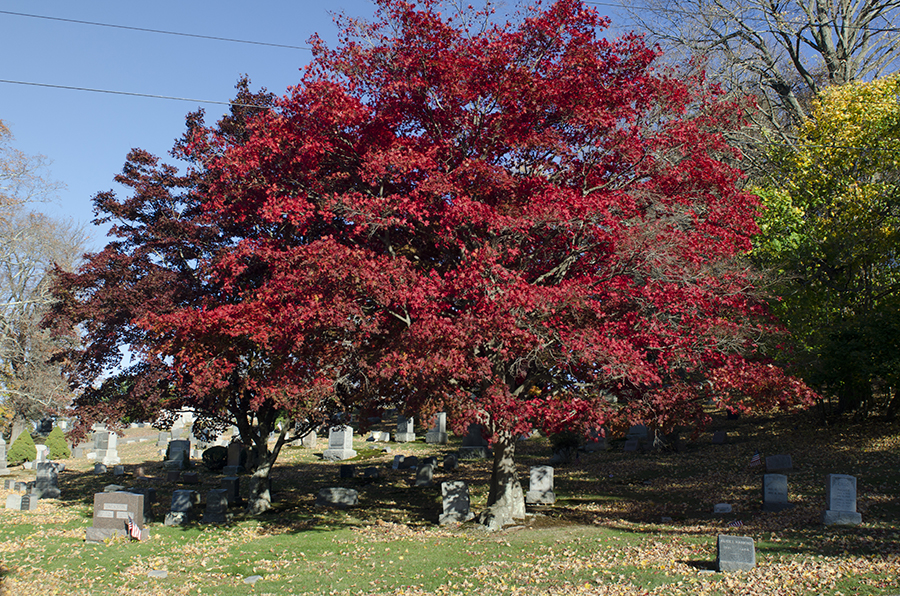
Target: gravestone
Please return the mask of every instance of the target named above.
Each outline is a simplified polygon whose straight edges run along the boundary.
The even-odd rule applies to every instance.
[[[714,505],[714,513],[731,513],[733,508],[730,504],[726,503],[719,503]]]
[[[181,475],[181,482],[185,484],[199,484],[199,474],[196,472],[183,472]]]
[[[232,469],[237,469],[240,471],[232,475],[234,475],[243,471],[243,467],[247,459],[247,450],[245,446],[239,442],[233,441],[227,447],[227,452],[226,465]]]
[[[128,521],[132,520],[142,531],[141,540],[147,539],[150,535],[143,526],[145,522],[144,515],[145,495],[117,491],[98,493],[94,495],[93,525],[86,530],[86,542],[101,542],[114,536],[128,536]]]
[[[95,463],[93,472],[95,475],[99,475],[106,474],[107,472],[107,466],[101,463]]]
[[[196,514],[196,509],[200,503],[200,495],[197,491],[181,489],[173,491],[172,502],[171,500],[170,510],[166,515],[164,523],[167,526],[183,526],[193,520]]]
[[[459,451],[459,459],[486,459],[488,456],[488,444],[486,440],[483,436],[483,426],[479,424],[469,424],[467,433],[462,440],[462,446]]]
[[[450,471],[456,470],[458,467],[458,457],[454,454],[449,454],[445,456],[443,464],[444,469]]]
[[[727,439],[727,431],[716,431],[713,433],[712,442],[714,444],[724,444]]]
[[[113,469],[113,475],[116,476],[121,476],[125,474],[124,465],[115,465]]]
[[[23,495],[17,494],[13,494],[7,496],[6,507],[8,509],[26,511],[32,511],[37,509],[38,503],[38,498],[34,495],[27,494]]]
[[[211,489],[207,494],[206,505],[202,519],[202,523],[208,524],[211,523],[216,524],[228,522],[230,516],[227,512],[228,508],[228,491],[225,489]]]
[[[589,432],[583,449],[587,452],[607,451],[608,447],[607,440],[601,430],[594,429]]]
[[[365,479],[372,480],[380,478],[381,474],[380,469],[377,467],[372,466],[367,468],[363,469],[363,476]]]
[[[222,474],[227,477],[232,476],[238,476],[242,471],[242,466],[231,466],[225,465],[222,470]]]
[[[366,441],[373,442],[390,442],[390,433],[386,431],[372,431],[370,436]]]
[[[315,505],[319,507],[331,507],[344,508],[358,505],[358,493],[355,489],[339,488],[326,488],[320,490],[317,495]]]
[[[401,466],[405,458],[403,455],[395,455],[392,462],[392,469],[396,470],[400,469]]]
[[[49,453],[49,446],[39,444],[35,445],[36,453],[36,457],[34,461],[35,465],[39,463],[48,461]]]
[[[644,442],[648,441],[649,434],[646,425],[640,424],[631,427],[626,435],[626,440],[637,440],[640,442]]]
[[[446,429],[446,412],[439,412],[435,414],[434,421],[434,426],[425,434],[426,443],[431,444],[447,444],[448,440],[448,435]]]
[[[172,437],[171,433],[163,431],[158,433],[157,444],[156,442],[157,447],[163,448],[167,447],[168,444]]]
[[[465,522],[474,518],[474,514],[470,512],[470,501],[467,483],[463,481],[452,481],[441,483],[443,512],[439,517],[439,523],[442,525]]]
[[[57,498],[61,495],[58,486],[58,475],[55,469],[51,468],[44,468],[38,471],[34,486],[31,491],[33,496],[38,499],[47,498]]]
[[[529,489],[525,497],[527,504],[534,505],[540,504],[547,505],[555,503],[555,497],[553,480],[554,470],[552,466],[535,466],[530,468],[530,476]]]
[[[8,469],[7,456],[7,452],[6,443],[2,436],[0,436],[0,476],[8,475],[11,473]]]
[[[397,430],[395,437],[396,442],[412,442],[416,440],[414,429],[414,417],[399,416],[397,424]]]
[[[311,431],[305,435],[301,439],[301,443],[302,447],[313,450],[317,448],[317,435],[315,431]]]
[[[117,446],[118,436],[113,432],[101,429],[95,432],[93,436],[93,452],[87,457],[97,460],[107,466],[119,464],[120,459],[117,453]]]
[[[335,426],[330,429],[329,436],[329,448],[323,452],[323,459],[331,461],[336,461],[350,459],[356,456],[357,452],[353,448],[353,428],[349,426]]]
[[[418,456],[405,456],[401,461],[399,465],[399,469],[407,469],[418,468],[419,464]]]
[[[755,548],[753,539],[749,537],[743,537],[724,535],[717,536],[717,568],[719,572],[742,571],[749,571],[755,567]]]
[[[639,440],[635,439],[630,439],[625,441],[623,452],[636,452],[639,447]]]
[[[776,512],[793,507],[788,501],[788,495],[787,476],[780,474],[765,474],[763,477],[763,511]]]
[[[356,466],[352,465],[340,465],[339,477],[343,479],[346,478],[354,478],[356,473]]]
[[[765,458],[766,472],[783,472],[792,470],[792,460],[790,455],[773,455]]]
[[[190,466],[190,452],[191,448],[189,439],[172,439],[168,445],[166,459],[164,466],[168,469],[183,469]]]
[[[433,483],[433,472],[434,468],[433,464],[423,464],[417,468],[415,482],[415,486],[420,487],[430,487]]]
[[[240,477],[236,476],[222,477],[221,484],[221,488],[227,491],[226,494],[229,506],[235,506],[241,504],[241,492]]]
[[[854,476],[839,474],[829,474],[826,478],[826,509],[823,514],[823,524],[828,525],[857,525],[862,522],[861,514],[856,511],[857,491],[857,482]]]

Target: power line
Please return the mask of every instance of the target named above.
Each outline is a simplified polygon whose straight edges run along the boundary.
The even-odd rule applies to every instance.
[[[195,99],[180,97],[111,90],[41,83],[0,79],[0,83],[14,84],[21,85],[89,92],[138,97],[179,101],[208,104],[226,105],[238,107],[242,107],[266,109],[271,109],[271,106],[238,103],[234,102],[213,100]]]
[[[144,32],[220,41],[282,48],[300,50],[311,50],[312,48],[305,46],[298,46],[266,42],[221,37],[153,29],[72,19],[0,10],[0,14],[79,24]]]

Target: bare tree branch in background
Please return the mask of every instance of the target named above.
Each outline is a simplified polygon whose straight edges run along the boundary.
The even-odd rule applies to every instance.
[[[43,157],[28,156],[8,145],[11,137],[7,128],[0,121],[0,404],[6,419],[21,427],[22,422],[60,411],[70,403],[71,393],[61,374],[59,364],[49,364],[48,360],[61,341],[73,341],[75,337],[58,337],[40,325],[53,300],[49,290],[54,265],[69,271],[77,264],[88,242],[87,232],[81,226],[29,211],[29,204],[50,199],[62,185],[49,181],[46,175],[47,162]]]
[[[638,0],[624,4],[638,29],[648,32],[651,40],[682,59],[687,58],[706,70],[711,78],[732,93],[756,97],[759,108],[753,116],[756,126],[744,132],[749,136],[736,140],[753,158],[753,148],[765,139],[793,145],[795,127],[806,118],[811,100],[824,87],[880,77],[896,69],[900,38],[900,0]]]

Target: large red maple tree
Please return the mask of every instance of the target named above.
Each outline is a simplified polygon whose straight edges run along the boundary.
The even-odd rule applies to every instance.
[[[577,0],[562,0],[501,25],[484,12],[441,16],[434,1],[379,0],[374,22],[343,20],[345,37],[335,50],[314,37],[314,58],[296,87],[241,122],[240,133],[194,123],[180,148],[203,182],[191,190],[206,224],[229,229],[213,252],[196,256],[203,288],[194,301],[141,313],[138,326],[157,339],[146,342],[146,353],[170,368],[170,381],[198,399],[238,382],[251,409],[268,402],[299,417],[317,407],[378,411],[393,407],[423,414],[445,409],[458,432],[474,421],[483,425],[495,451],[488,510],[481,520],[504,522],[525,514],[514,458],[517,437],[535,427],[549,432],[642,420],[662,428],[677,424],[704,424],[708,399],[739,409],[794,404],[808,395],[805,387],[754,356],[757,341],[769,324],[749,271],[738,265],[754,232],[755,197],[741,191],[737,157],[721,134],[741,124],[741,110],[711,93],[701,79],[654,70],[658,52],[633,34],[611,41],[599,36],[609,22]]]

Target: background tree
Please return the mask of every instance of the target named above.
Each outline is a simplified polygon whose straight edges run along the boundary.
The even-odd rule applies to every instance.
[[[823,90],[810,118],[801,126],[798,149],[778,152],[776,159],[782,166],[784,185],[760,192],[768,208],[760,221],[763,232],[755,242],[754,255],[758,262],[781,273],[781,301],[775,307],[792,332],[805,362],[806,377],[826,394],[838,397],[838,410],[866,413],[883,408],[894,414],[900,406],[896,393],[899,380],[896,358],[900,345],[900,270],[898,264],[900,232],[900,77],[895,75],[868,83],[859,82]]]
[[[755,343],[766,330],[764,305],[754,296],[752,273],[739,259],[750,247],[757,201],[737,188],[741,173],[726,163],[737,158],[719,132],[739,126],[739,110],[705,92],[703,80],[654,72],[656,53],[632,35],[610,42],[596,35],[608,23],[577,1],[563,0],[516,23],[498,26],[465,14],[442,19],[435,4],[381,0],[375,23],[347,21],[343,45],[332,51],[314,38],[314,62],[289,94],[247,120],[240,140],[197,126],[185,148],[202,159],[204,186],[197,191],[207,216],[218,222],[235,222],[246,232],[203,270],[219,291],[189,308],[148,312],[159,358],[170,358],[182,384],[188,378],[196,395],[213,393],[238,367],[266,366],[269,374],[247,377],[254,397],[283,403],[285,408],[324,400],[370,412],[396,406],[408,413],[447,410],[458,432],[474,421],[483,424],[496,452],[485,522],[524,515],[524,504],[514,462],[516,438],[536,425],[547,431],[644,421],[665,429],[677,423],[704,424],[707,399],[739,409],[791,404],[809,391],[767,363],[753,360]]]
[[[60,373],[60,367],[46,363],[60,339],[40,328],[40,321],[52,300],[49,290],[49,277],[55,262],[63,268],[71,268],[76,263],[87,237],[78,226],[58,221],[30,210],[34,202],[50,200],[61,185],[50,180],[47,174],[47,161],[41,156],[29,156],[12,147],[12,135],[0,121],[0,390],[4,412],[12,426],[12,441],[26,427],[25,423],[49,414],[57,413],[69,403],[71,395]]]
[[[739,96],[751,96],[757,98],[756,127],[747,128],[737,138],[745,151],[762,160],[765,156],[753,150],[755,145],[767,139],[780,143],[794,144],[796,128],[806,119],[813,97],[829,86],[877,78],[895,69],[900,40],[895,33],[900,20],[900,0],[811,0],[807,2],[791,0],[643,0],[626,6],[636,23],[665,48],[693,59],[727,90]]]

